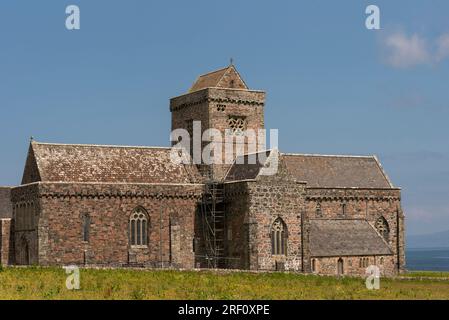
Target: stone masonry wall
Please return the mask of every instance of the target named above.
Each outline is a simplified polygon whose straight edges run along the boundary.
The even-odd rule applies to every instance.
[[[39,248],[38,233],[39,214],[41,206],[39,196],[39,184],[33,184],[25,185],[12,189],[11,198],[13,205],[14,233],[14,263],[20,265],[38,264],[39,262],[38,252]]]
[[[361,189],[339,189],[307,188],[306,209],[307,215],[311,218],[339,219],[344,218],[365,219],[375,227],[376,220],[381,216],[385,218],[389,227],[389,238],[387,242],[394,253],[394,262],[397,271],[403,272],[405,262],[404,249],[404,218],[401,206],[401,202],[400,190],[396,189],[383,190]]]
[[[9,265],[14,263],[14,241],[13,236],[14,232],[13,228],[12,219],[10,218],[4,218],[0,220],[0,265]]]
[[[249,261],[249,222],[248,210],[249,205],[248,184],[245,180],[241,182],[225,183],[226,215],[226,239],[225,254],[227,258],[227,268],[236,269],[249,269],[250,266]]]
[[[12,213],[11,192],[11,187],[0,187],[0,218],[10,218],[12,217]]]
[[[265,129],[264,120],[264,113],[265,93],[257,91],[238,90],[226,89],[210,89],[209,115],[210,127],[219,130],[222,134],[223,141],[222,150],[222,158],[225,162],[225,154],[226,148],[233,151],[231,159],[234,159],[236,155],[241,154],[253,153],[258,150],[250,150],[247,143],[255,143],[258,141],[252,136],[245,137],[238,135],[226,135],[224,130],[230,129],[229,118],[243,118],[246,124],[246,130],[253,130],[257,135],[257,129]],[[213,167],[215,179],[223,179],[231,164],[224,163]],[[226,137],[229,141],[227,144]]]
[[[225,163],[225,129],[229,129],[229,117],[239,117],[245,119],[247,129],[253,129],[255,130],[264,128],[264,113],[265,93],[260,91],[253,91],[237,89],[209,88],[170,99],[170,109],[172,113],[172,130],[179,128],[185,129],[191,133],[191,129],[188,128],[188,122],[193,120],[197,121],[201,121],[201,134],[207,129],[213,128],[219,130],[222,134],[222,164],[216,164],[209,167],[211,176],[218,180],[222,180],[230,165]],[[248,152],[247,143],[253,139],[246,139],[243,143],[243,151]],[[240,143],[233,136],[232,147]],[[206,141],[202,143],[202,149],[210,143]]]
[[[193,162],[193,133],[192,129],[193,121],[199,121],[201,124],[201,137],[205,129],[209,129],[209,123],[207,90],[202,90],[170,99],[170,110],[172,114],[171,123],[172,131],[176,129],[185,129],[190,135],[190,153]],[[200,171],[204,175],[208,175],[208,168],[204,166],[200,163],[196,163]],[[205,144],[201,142],[201,151]],[[176,142],[172,142],[174,145]],[[199,162],[202,159],[198,159]]]
[[[305,183],[295,181],[290,179],[284,169],[280,164],[279,174],[274,176],[259,176],[256,182],[248,182],[249,196],[249,215],[250,269],[275,270],[276,268],[289,270],[304,271],[308,264],[307,257],[303,255],[304,244],[302,240],[303,236],[302,223],[304,209]],[[287,227],[288,235],[287,256],[273,256],[271,246],[271,232],[272,224],[277,218],[281,218]]]
[[[396,274],[395,265],[395,261],[392,256],[348,256],[344,257],[317,257],[312,258],[312,262],[315,266],[313,273],[327,275],[338,275],[338,260],[343,259],[343,275],[353,275],[366,276],[366,267],[372,265],[379,267],[382,276],[392,276]]]
[[[123,265],[134,264],[153,266],[166,265],[187,268],[193,268],[193,221],[199,195],[201,188],[197,185],[162,185],[88,184],[40,183],[39,188],[40,208],[39,223],[38,252],[39,264],[44,265],[88,264],[93,265]],[[129,218],[137,207],[144,209],[148,215],[148,228],[149,246],[131,246],[129,242]],[[86,213],[90,218],[89,242],[83,241],[83,217]]]
[[[205,226],[203,222],[203,215],[202,211],[200,207],[198,207],[195,213],[194,228],[194,237],[193,244],[194,250],[195,260],[194,264],[195,268],[206,268],[207,265],[204,259],[206,255],[205,238],[204,234],[205,232]]]

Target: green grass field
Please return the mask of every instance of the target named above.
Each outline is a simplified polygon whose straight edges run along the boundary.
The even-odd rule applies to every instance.
[[[283,273],[262,273],[194,271],[111,270],[80,269],[80,290],[68,290],[65,284],[67,276],[63,268],[46,268],[30,267],[28,268],[0,268],[0,299],[449,299],[449,279],[449,273],[438,273],[424,272],[407,274],[408,279],[381,279],[380,290],[368,290],[365,286],[365,280],[360,278],[341,278]]]

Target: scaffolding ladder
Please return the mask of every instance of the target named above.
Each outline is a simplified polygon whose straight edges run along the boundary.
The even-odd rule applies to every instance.
[[[225,268],[225,263],[224,259],[225,249],[224,245],[225,237],[225,212],[224,189],[224,184],[214,181],[210,181],[205,184],[205,190],[202,201],[202,214],[203,236],[205,243],[205,262],[208,268]]]

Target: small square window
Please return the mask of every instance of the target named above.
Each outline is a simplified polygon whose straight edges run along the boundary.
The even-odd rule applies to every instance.
[[[224,112],[226,109],[226,105],[220,104],[218,104],[217,107],[217,111],[219,111]]]

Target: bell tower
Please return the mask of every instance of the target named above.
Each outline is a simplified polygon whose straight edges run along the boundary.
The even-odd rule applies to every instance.
[[[197,164],[204,176],[212,180],[219,181],[223,179],[230,166],[226,161],[225,151],[233,150],[233,155],[240,154],[242,149],[245,154],[249,151],[248,144],[254,138],[248,137],[243,140],[244,132],[253,131],[257,134],[258,129],[264,129],[264,117],[265,91],[251,90],[242,78],[233,64],[224,68],[199,76],[187,93],[170,100],[170,110],[172,114],[172,130],[180,128],[186,129],[192,137],[195,125],[201,124],[201,135],[208,129],[216,129],[221,133],[222,141],[222,163],[204,164],[204,160]],[[211,141],[202,141],[200,147],[202,152]],[[193,150],[195,144],[191,143],[191,155]]]

